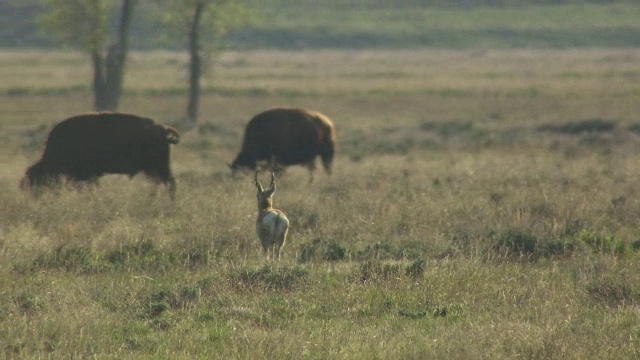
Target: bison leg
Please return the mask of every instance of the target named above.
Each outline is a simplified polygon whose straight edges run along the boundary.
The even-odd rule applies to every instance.
[[[172,199],[170,200],[175,200],[175,195],[177,187],[176,184],[175,178],[172,176],[167,180],[167,184],[170,198]]]
[[[144,174],[153,182],[157,185],[161,184],[166,186],[168,190],[170,198],[173,200],[175,197],[176,187],[176,183],[175,179],[169,170],[167,169],[162,171],[155,171],[143,170]]]
[[[307,163],[306,166],[308,168],[310,176],[309,179],[309,184],[312,184],[314,180],[314,173],[316,168],[316,164],[315,159]]]
[[[99,176],[94,173],[88,172],[72,171],[74,172],[66,174],[66,178],[74,190],[81,191],[86,188],[96,188],[98,185],[98,180]]]

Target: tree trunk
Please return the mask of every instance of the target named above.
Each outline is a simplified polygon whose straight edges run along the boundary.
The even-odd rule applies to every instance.
[[[129,35],[134,9],[136,4],[136,0],[123,0],[118,37],[117,42],[109,46],[104,61],[98,53],[93,52],[94,72],[94,81],[95,103],[97,111],[117,111],[121,95],[124,73],[125,63],[128,51],[128,45]]]
[[[200,38],[200,24],[205,5],[205,1],[197,1],[189,35],[190,68],[189,69],[190,73],[189,80],[189,96],[187,110],[187,117],[193,124],[197,121],[200,96],[200,81],[202,70],[202,66]]]
[[[104,111],[107,106],[107,101],[104,90],[105,86],[104,69],[104,61],[102,55],[97,50],[92,53],[92,58],[94,73],[93,83],[94,97],[94,104],[96,111]]]

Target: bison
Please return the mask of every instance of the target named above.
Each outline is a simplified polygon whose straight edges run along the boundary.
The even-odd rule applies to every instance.
[[[336,132],[332,121],[326,116],[318,112],[296,108],[274,108],[261,113],[251,119],[246,128],[242,148],[240,152],[230,166],[234,173],[241,168],[255,170],[259,162],[265,162],[267,168],[273,169],[280,166],[303,165],[309,169],[310,175],[310,184],[313,180],[313,173],[315,169],[315,158],[319,155],[322,160],[323,166],[327,174],[331,174],[331,168],[336,147]]]
[[[96,113],[75,116],[60,122],[50,131],[42,157],[39,161],[27,169],[25,177],[21,180],[21,188],[35,192],[44,185],[54,185],[63,177],[74,182],[89,182],[96,183],[98,178],[106,174],[125,174],[132,177],[141,171],[155,182],[166,184],[173,199],[176,188],[176,183],[169,166],[170,154],[170,144],[178,144],[180,134],[173,128],[136,115],[117,113]]]

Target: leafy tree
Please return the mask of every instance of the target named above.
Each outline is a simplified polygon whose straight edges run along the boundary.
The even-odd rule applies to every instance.
[[[105,0],[42,0],[47,11],[39,17],[38,24],[42,30],[52,35],[62,44],[77,48],[90,54],[92,60],[94,73],[93,84],[96,111],[114,111],[118,109],[122,88],[125,64],[128,51],[128,42],[133,13],[137,0],[123,0],[120,12],[120,20],[116,40],[107,46],[109,17],[114,6],[113,1]]]
[[[227,45],[224,40],[225,35],[230,31],[246,25],[250,20],[249,11],[245,6],[237,1],[225,0],[157,0],[163,10],[162,13],[161,22],[165,27],[166,40],[186,44],[190,55],[189,70],[189,94],[186,115],[187,119],[193,123],[197,122],[201,88],[201,79],[207,67],[211,62],[215,54],[220,53]]]

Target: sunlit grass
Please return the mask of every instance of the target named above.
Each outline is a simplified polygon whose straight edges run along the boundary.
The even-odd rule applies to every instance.
[[[174,147],[172,164],[179,185],[175,203],[142,177],[106,176],[96,188],[46,194],[37,201],[17,188],[25,169],[40,156],[49,126],[71,115],[92,110],[91,94],[85,91],[7,94],[7,88],[64,89],[73,85],[46,77],[21,85],[14,79],[2,85],[0,212],[0,351],[7,358],[66,357],[154,358],[330,358],[353,359],[390,358],[633,358],[638,356],[638,306],[640,301],[638,172],[640,93],[635,90],[636,50],[589,50],[556,51],[388,51],[233,52],[220,57],[208,85],[227,92],[205,91],[199,126],[182,134],[181,143]],[[273,205],[286,211],[292,226],[281,264],[264,264],[255,232],[255,188],[250,174],[231,178],[227,165],[239,150],[244,127],[251,115],[280,104],[315,108],[333,118],[338,130],[339,149],[332,177],[319,172],[310,186],[306,169],[294,166],[279,176]],[[129,66],[121,109],[169,122],[182,118],[186,94],[180,92],[183,54],[137,52]],[[56,73],[82,62],[81,54],[41,54],[35,63],[26,60],[38,53],[7,52],[0,56],[13,72],[23,61],[37,73]]]

